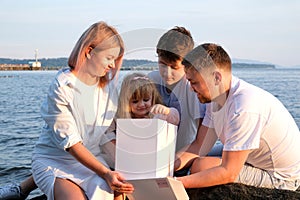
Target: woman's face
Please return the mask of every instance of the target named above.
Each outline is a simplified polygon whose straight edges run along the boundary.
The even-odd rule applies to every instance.
[[[102,77],[106,75],[107,71],[108,73],[110,69],[115,68],[115,61],[119,55],[120,49],[119,47],[114,47],[116,48],[112,48],[100,51],[97,51],[97,48],[93,49],[90,53],[89,64],[89,70],[87,71],[93,75],[98,77]]]
[[[130,99],[129,105],[131,109],[132,117],[135,118],[144,118],[148,117],[148,115],[150,111],[152,104],[152,95],[145,95],[143,98],[139,99]]]

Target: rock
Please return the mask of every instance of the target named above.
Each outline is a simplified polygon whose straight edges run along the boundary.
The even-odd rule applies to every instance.
[[[191,200],[212,200],[210,199],[217,200],[254,200],[252,199],[259,200],[296,200],[300,200],[300,187],[297,191],[281,190],[276,189],[260,188],[235,183],[233,184],[229,184],[223,185],[204,188],[188,189],[187,188],[187,192]],[[33,198],[30,200],[46,200],[47,198],[44,194]]]
[[[255,199],[257,200],[261,199],[266,200],[270,199],[283,200],[300,200],[300,188],[296,191],[282,190],[276,189],[260,188],[252,186],[242,185],[244,184],[232,183],[234,184],[229,184],[210,187],[205,188],[187,189],[187,192],[191,200],[208,200],[212,199],[233,200],[237,199],[238,200],[251,200]]]

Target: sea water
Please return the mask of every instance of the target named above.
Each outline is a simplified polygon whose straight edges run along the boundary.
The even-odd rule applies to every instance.
[[[47,90],[57,71],[0,71],[0,162],[0,186],[12,182],[18,183],[23,180],[31,174],[31,155],[36,141],[37,141],[43,122],[40,115],[40,107],[42,102],[46,96]],[[299,128],[300,126],[300,95],[299,88],[300,69],[234,69],[233,74],[247,81],[268,91],[278,98],[287,108],[294,118]],[[120,71],[119,86],[123,76],[131,71]],[[40,194],[40,190],[36,190],[29,196],[32,197]],[[149,71],[143,71],[145,74]]]

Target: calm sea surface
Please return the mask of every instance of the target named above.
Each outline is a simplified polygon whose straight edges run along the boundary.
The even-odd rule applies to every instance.
[[[0,71],[0,162],[0,185],[12,182],[19,182],[23,180],[31,174],[30,170],[31,166],[31,155],[34,145],[38,138],[42,124],[40,113],[40,106],[45,96],[51,82],[57,71]],[[233,74],[270,92],[283,102],[290,112],[296,121],[299,128],[300,126],[300,94],[299,89],[300,79],[300,69],[244,69],[240,70],[234,70]],[[36,190],[30,197],[40,194],[40,190]],[[121,71],[120,77],[128,72]]]

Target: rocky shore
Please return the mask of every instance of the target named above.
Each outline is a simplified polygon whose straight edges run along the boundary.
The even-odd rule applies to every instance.
[[[296,191],[281,190],[275,189],[259,188],[251,186],[247,186],[242,184],[227,184],[225,185],[215,186],[206,188],[196,189],[187,189],[187,192],[191,200],[217,200],[215,199],[222,200],[274,200],[300,200],[300,188]]]
[[[39,67],[35,67],[31,66],[28,64],[0,64],[0,71],[20,71],[35,70],[40,70],[43,68]]]
[[[279,190],[275,189],[259,188],[251,186],[247,186],[242,184],[228,184],[224,185],[216,186],[206,188],[196,189],[187,189],[187,192],[191,200],[300,200],[300,187],[297,191]],[[44,195],[37,197],[30,199],[32,200],[45,200],[47,199]]]

